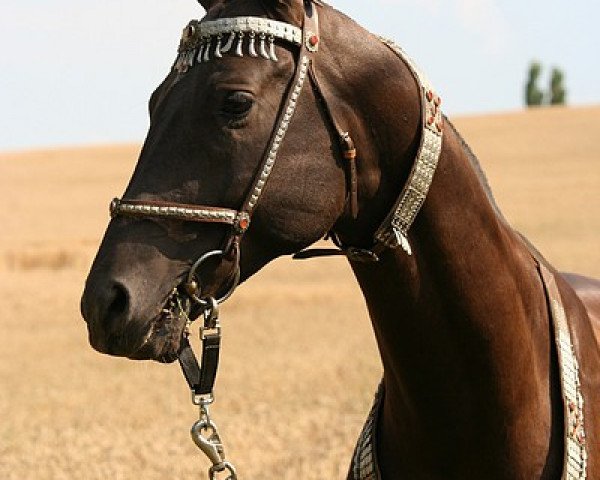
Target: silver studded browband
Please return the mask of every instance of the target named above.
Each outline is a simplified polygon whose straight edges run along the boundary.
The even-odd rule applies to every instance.
[[[244,44],[247,43],[248,55],[252,57],[262,57],[269,60],[278,61],[275,49],[275,40],[279,39],[297,45],[302,45],[302,30],[290,24],[266,18],[254,17],[236,17],[219,19],[211,21],[201,21],[193,20],[184,29],[175,66],[176,70],[183,73],[196,62],[200,63],[209,61],[213,58],[221,58],[224,54],[233,50],[237,56],[244,57]]]

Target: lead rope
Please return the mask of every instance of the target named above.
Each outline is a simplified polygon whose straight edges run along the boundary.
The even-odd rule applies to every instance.
[[[191,389],[192,403],[199,407],[199,419],[193,425],[190,431],[192,439],[196,445],[206,456],[212,464],[209,468],[208,473],[209,480],[215,480],[218,473],[228,473],[226,480],[237,480],[237,474],[234,465],[226,460],[224,446],[217,426],[210,414],[210,407],[214,402],[214,396],[213,389],[217,371],[221,339],[221,325],[219,319],[219,302],[211,297],[202,300],[204,306],[202,315],[203,323],[199,333],[202,353],[202,363],[200,367],[191,349],[189,341],[190,327],[193,322],[188,315],[189,305],[184,306],[180,297],[176,295],[178,307],[186,322],[180,357],[180,363],[185,376]]]

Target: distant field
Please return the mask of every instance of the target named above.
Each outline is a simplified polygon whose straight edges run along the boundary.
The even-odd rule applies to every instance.
[[[123,191],[138,153],[138,146],[104,147],[0,154],[0,226],[0,321],[2,344],[0,355],[0,479],[174,479],[205,478],[206,463],[187,434],[197,415],[177,366],[138,363],[101,356],[89,348],[85,326],[77,309],[86,274],[108,219],[108,201]],[[366,310],[346,262],[336,258],[298,264],[286,259],[275,262],[241,288],[223,310],[225,341],[214,413],[225,438],[229,457],[235,461],[242,478],[323,480],[343,477],[381,372]],[[503,212],[558,268],[600,276],[600,107],[549,110],[453,120],[478,155]]]

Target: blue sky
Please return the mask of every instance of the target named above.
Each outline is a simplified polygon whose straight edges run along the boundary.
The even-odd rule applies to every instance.
[[[93,143],[142,141],[147,127],[146,105],[148,96],[167,71],[173,59],[182,27],[192,18],[201,18],[204,10],[193,0],[106,0],[102,2],[84,2],[72,0],[2,0],[0,14],[0,150]],[[539,59],[547,69],[557,64],[565,71],[570,104],[600,104],[600,27],[600,2],[585,1],[529,0],[331,0],[332,4],[374,32],[393,38],[403,46],[428,74],[444,98],[446,112],[453,115],[521,109],[526,69],[531,59]]]

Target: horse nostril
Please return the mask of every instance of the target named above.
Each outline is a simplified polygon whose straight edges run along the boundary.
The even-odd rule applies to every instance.
[[[106,326],[106,330],[111,334],[117,333],[124,326],[129,308],[129,295],[127,289],[120,283],[115,283],[110,290],[110,292],[106,300],[106,309],[103,316],[103,322]]]
[[[123,344],[124,332],[131,315],[131,295],[126,285],[116,280],[102,281],[92,279],[87,282],[81,301],[81,312],[88,325],[89,341],[94,348],[103,353],[116,354]]]

